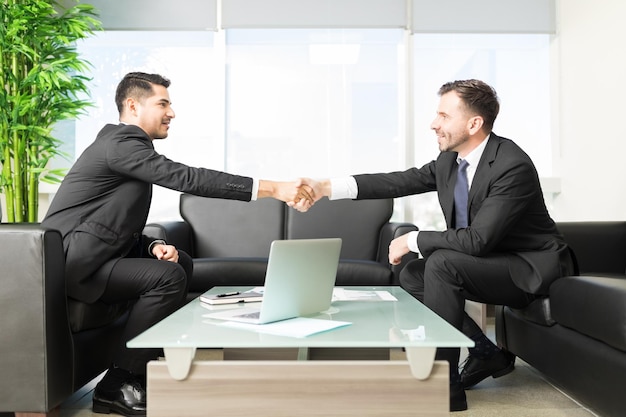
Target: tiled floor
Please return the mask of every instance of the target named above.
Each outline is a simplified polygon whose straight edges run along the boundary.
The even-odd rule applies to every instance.
[[[517,359],[515,372],[497,379],[489,379],[482,382],[474,388],[467,391],[469,410],[450,414],[454,417],[594,417],[593,413],[574,401],[547,382],[540,374],[527,364]],[[76,394],[62,406],[60,417],[93,417],[104,415],[91,413],[91,396],[95,381]]]
[[[549,383],[534,368],[517,358],[515,371],[508,375],[497,379],[490,378],[483,381],[472,389],[466,391],[469,409],[464,412],[453,413],[454,417],[573,417],[592,417],[596,415],[564,394]]]

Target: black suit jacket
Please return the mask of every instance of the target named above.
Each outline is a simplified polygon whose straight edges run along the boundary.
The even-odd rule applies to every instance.
[[[51,204],[42,225],[56,229],[62,233],[66,258],[66,277],[68,296],[87,302],[95,301],[103,292],[111,269],[117,260],[135,250],[142,250],[147,256],[147,246],[154,239],[143,239],[142,234],[151,204],[152,184],[156,184],[179,191],[203,196],[250,201],[253,179],[201,168],[193,168],[170,160],[155,151],[151,140],[142,129],[135,125],[106,125],[99,133],[95,141],[82,154],[67,174]]]
[[[368,174],[356,176],[359,199],[378,198],[392,198],[436,190],[449,229],[443,232],[421,231],[418,237],[418,245],[421,253],[426,257],[438,249],[449,249],[475,256],[505,255],[510,258],[511,276],[516,285],[527,292],[539,294],[547,293],[549,286],[556,278],[573,273],[573,266],[569,250],[547,210],[535,167],[528,155],[512,141],[492,133],[478,165],[471,187],[468,201],[469,227],[454,230],[454,189],[457,173],[456,152],[441,152],[437,159],[419,168],[413,168],[406,171],[383,174]]]

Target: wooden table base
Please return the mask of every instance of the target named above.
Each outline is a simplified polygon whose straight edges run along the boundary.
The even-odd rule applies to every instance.
[[[430,378],[420,381],[412,376],[408,362],[401,360],[389,361],[379,360],[325,361],[194,361],[187,378],[181,381],[171,378],[165,361],[153,361],[148,364],[148,417],[205,417],[209,416],[260,417],[329,417],[338,416],[380,417],[391,416],[396,417],[449,416],[449,386],[447,362],[435,362]]]

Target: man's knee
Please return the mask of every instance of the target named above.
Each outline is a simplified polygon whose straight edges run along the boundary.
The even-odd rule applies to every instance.
[[[458,262],[460,261],[458,252],[446,249],[439,249],[432,253],[427,259],[425,265],[425,271],[424,273],[427,280],[437,277],[436,278],[441,281],[446,281],[455,283],[459,282],[459,267]]]
[[[184,292],[188,286],[188,279],[187,274],[183,266],[178,263],[165,261],[159,261],[163,263],[160,265],[161,273],[160,284],[157,286],[167,292]]]
[[[453,261],[455,251],[444,249],[440,249],[435,251],[427,258],[425,266],[425,270],[441,269],[443,268],[445,269],[449,267],[452,258]]]

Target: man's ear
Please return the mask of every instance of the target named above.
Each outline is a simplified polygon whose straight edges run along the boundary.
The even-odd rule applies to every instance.
[[[137,108],[138,102],[133,98],[130,97],[125,99],[124,104],[124,113],[127,115],[132,116],[136,116],[137,114]]]
[[[475,134],[483,127],[484,123],[484,119],[480,116],[472,116],[468,121],[468,128],[470,135],[474,135]]]

